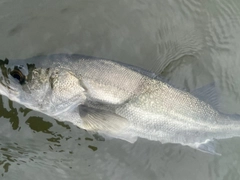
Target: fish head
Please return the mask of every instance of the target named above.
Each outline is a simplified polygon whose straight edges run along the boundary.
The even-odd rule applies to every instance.
[[[63,68],[57,67],[37,67],[33,64],[29,64],[25,63],[21,64],[12,64],[8,63],[8,59],[0,62],[0,94],[6,96],[13,101],[15,101],[29,108],[46,114],[52,116],[56,116],[62,113],[70,110],[81,104],[83,104],[86,99],[85,89],[81,82],[81,77],[77,77],[69,70]]]

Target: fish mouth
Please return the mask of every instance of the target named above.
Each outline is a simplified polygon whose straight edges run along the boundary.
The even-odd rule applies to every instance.
[[[16,84],[14,81],[14,78],[10,75],[8,70],[6,66],[6,63],[4,61],[0,60],[0,94],[3,95],[7,96],[8,98],[11,95],[17,95],[18,93],[17,88],[13,86],[17,85]]]
[[[11,82],[7,82],[3,80],[2,79],[1,77],[0,84],[0,94],[7,96],[12,95],[17,95],[19,94],[17,90],[17,88],[16,88],[9,83]]]

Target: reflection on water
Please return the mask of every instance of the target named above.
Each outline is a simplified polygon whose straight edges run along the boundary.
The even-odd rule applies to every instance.
[[[56,121],[49,117],[32,111],[10,101],[6,98],[1,96],[0,108],[1,110],[0,116],[1,120],[0,135],[0,171],[3,178],[13,167],[13,171],[18,166],[34,166],[34,164],[43,166],[50,165],[58,167],[62,167],[54,163],[66,164],[72,170],[71,160],[75,150],[81,149],[83,145],[86,149],[87,147],[90,154],[98,149],[94,144],[96,140],[93,136],[78,128],[65,123]],[[69,158],[63,158],[67,156]]]

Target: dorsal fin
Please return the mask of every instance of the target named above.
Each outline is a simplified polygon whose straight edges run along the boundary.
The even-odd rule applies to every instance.
[[[191,92],[190,93],[201,100],[207,103],[217,110],[219,110],[220,106],[219,108],[219,100],[217,91],[215,85],[215,83],[211,83],[211,84],[206,85]]]

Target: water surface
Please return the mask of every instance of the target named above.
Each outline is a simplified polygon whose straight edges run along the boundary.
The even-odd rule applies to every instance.
[[[169,82],[178,87],[190,91],[214,81],[218,87],[221,112],[229,113],[240,113],[240,81],[239,77],[240,59],[240,1],[236,0],[201,0],[160,0],[150,1],[146,0],[118,1],[106,0],[96,1],[74,0],[70,1],[0,0],[0,58],[21,59],[42,55],[57,53],[75,53],[111,59],[142,67],[164,76]],[[43,180],[49,179],[94,180],[105,179],[120,180],[148,180],[152,179],[181,180],[211,180],[240,179],[240,138],[234,138],[220,141],[217,151],[223,156],[209,155],[181,145],[167,144],[140,139],[134,144],[114,139],[105,141],[101,138],[93,135],[68,123],[59,122],[40,113],[32,111],[10,101],[5,97],[0,97],[0,179],[11,179],[26,180],[30,179]]]

